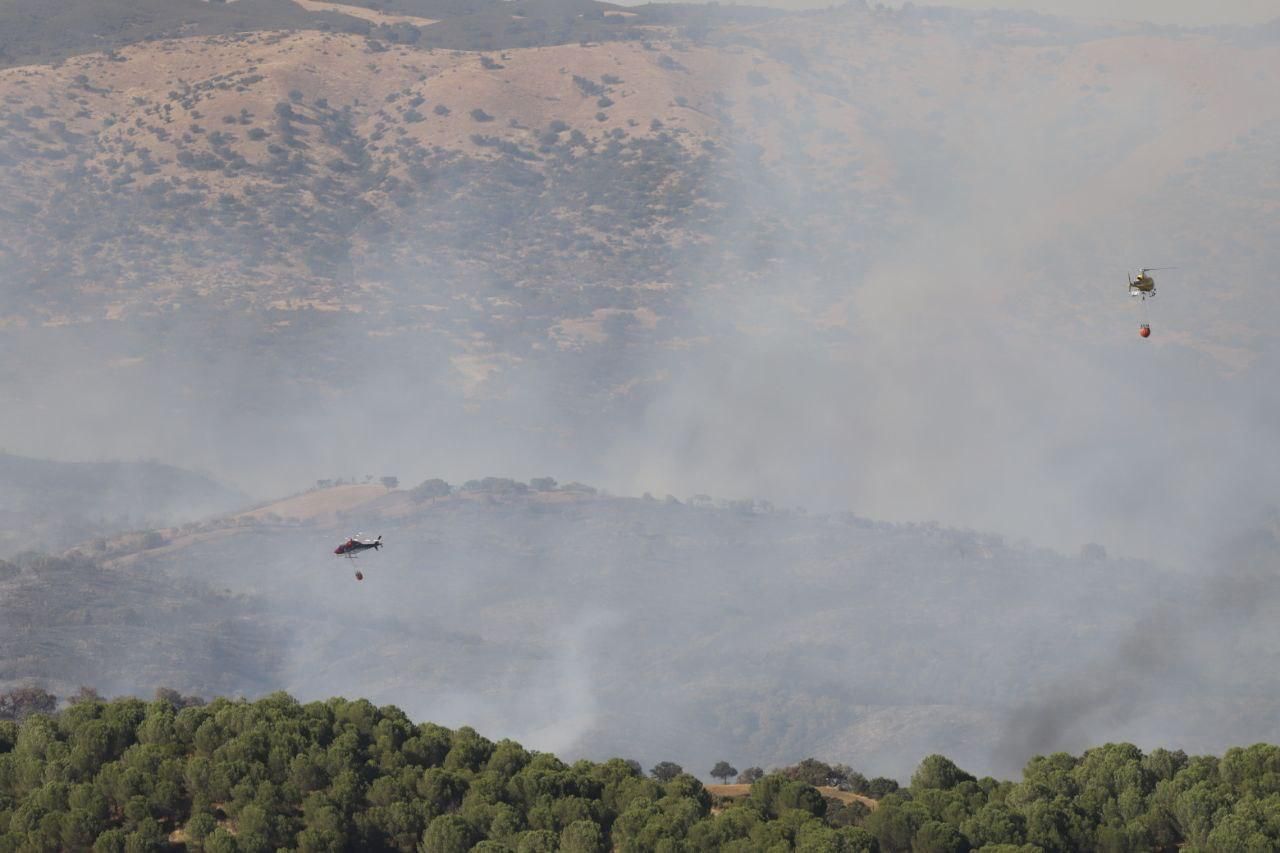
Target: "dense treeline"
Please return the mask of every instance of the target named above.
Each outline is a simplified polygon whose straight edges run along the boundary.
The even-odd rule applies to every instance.
[[[0,721],[0,850],[321,850],[654,851],[709,850],[899,851],[1240,850],[1275,850],[1280,842],[1280,748],[1264,745],[1228,751],[1222,759],[1158,750],[1146,755],[1130,744],[1108,745],[1075,757],[1060,753],[1031,760],[1020,783],[974,778],[938,754],[924,759],[907,788],[884,795],[875,809],[830,800],[804,779],[824,782],[832,769],[814,760],[755,779],[745,800],[716,799],[698,780],[684,772],[661,781],[645,776],[633,760],[566,763],[507,740],[493,743],[466,726],[454,731],[429,723],[413,724],[400,709],[341,699],[300,704],[283,693],[252,702],[220,699],[206,705],[166,690],[150,703],[130,698],[105,702],[86,691],[59,713],[29,713],[24,719]],[[836,765],[836,776],[858,778],[856,773]]]

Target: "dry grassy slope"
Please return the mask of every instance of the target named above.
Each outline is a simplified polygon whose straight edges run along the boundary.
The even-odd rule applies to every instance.
[[[84,192],[124,202],[156,190],[193,197],[209,217],[225,217],[238,204],[257,209],[270,194],[288,193],[288,206],[307,215],[324,214],[333,201],[317,197],[314,183],[281,172],[291,159],[306,158],[313,173],[345,172],[354,152],[327,134],[339,114],[369,162],[364,171],[403,180],[424,154],[494,161],[507,156],[498,143],[533,152],[552,121],[563,122],[596,144],[610,138],[644,139],[667,134],[693,156],[707,143],[758,141],[770,151],[784,133],[787,105],[804,99],[804,85],[788,69],[756,49],[674,46],[655,30],[653,42],[536,48],[484,55],[397,47],[375,51],[364,38],[314,32],[253,34],[158,42],[124,49],[113,62],[103,55],[79,56],[59,65],[0,70],[0,175],[1,211],[24,224],[32,213],[76,209]],[[192,265],[170,250],[143,254],[75,227],[71,231],[90,248],[32,262],[37,275],[61,282],[81,282],[81,296],[40,317],[45,325],[118,318],[181,301],[183,295],[229,296],[275,306],[347,309],[371,295],[367,288],[341,289],[323,277],[307,276],[287,239],[273,239],[279,253],[248,274],[223,258]],[[135,238],[159,246],[202,237],[202,230],[144,218],[121,222]],[[857,109],[817,94],[823,119],[842,140],[857,140]],[[340,192],[391,218],[397,216],[384,180],[373,186],[346,187]],[[754,101],[778,106],[771,122],[756,121],[754,102],[725,96],[752,71],[769,79],[753,93]],[[29,236],[13,234],[17,254],[48,237],[35,225]],[[679,229],[658,221],[659,239],[673,246],[689,238]],[[300,146],[282,138],[281,104],[287,104]],[[580,211],[567,213],[588,237],[593,232]],[[876,162],[875,146],[858,144],[857,157]],[[608,235],[620,245],[632,243],[639,233]],[[546,165],[531,155],[521,165],[537,171]],[[6,322],[28,323],[26,312],[15,312]]]
[[[384,495],[389,491],[383,485],[347,485],[304,494],[274,502],[240,514],[236,518],[259,519],[266,520],[270,517],[312,520],[347,511]]]
[[[1280,48],[1232,50],[1206,35],[1176,39],[1125,35],[1068,46],[997,46],[978,51],[936,22],[908,32],[856,13],[826,18],[800,17],[724,29],[720,46],[672,44],[672,33],[655,27],[649,49],[633,43],[531,48],[484,55],[504,67],[485,69],[480,54],[396,46],[375,54],[363,37],[318,33],[269,33],[158,42],[124,49],[115,63],[98,54],[76,57],[54,68],[34,66],[0,71],[1,118],[27,113],[29,154],[52,155],[62,147],[60,129],[90,137],[95,150],[88,163],[108,180],[119,176],[147,150],[165,178],[181,172],[174,159],[178,149],[201,150],[214,130],[234,135],[231,147],[253,165],[265,164],[271,137],[250,141],[241,125],[222,125],[222,118],[247,109],[254,126],[270,125],[273,108],[295,89],[304,94],[299,113],[321,96],[337,107],[351,107],[362,135],[381,138],[370,149],[394,170],[403,166],[393,153],[399,138],[483,157],[500,155],[470,142],[476,132],[532,147],[549,122],[560,119],[596,139],[616,130],[643,138],[657,118],[692,148],[706,140],[762,143],[769,152],[793,142],[796,116],[804,117],[806,153],[824,162],[856,157],[868,173],[892,182],[891,158],[865,129],[864,109],[891,110],[894,125],[923,127],[943,135],[973,117],[953,107],[981,92],[1025,116],[1027,125],[1052,124],[1052,113],[1077,101],[1141,98],[1144,88],[1172,77],[1185,85],[1161,88],[1163,111],[1185,117],[1176,135],[1153,135],[1079,191],[1086,199],[1100,185],[1135,191],[1163,179],[1192,155],[1224,146],[1246,129],[1280,114],[1270,93]],[[39,164],[4,170],[6,189],[39,201]],[[614,105],[602,110],[572,82],[574,74],[598,82],[607,74],[622,80],[605,88]],[[251,179],[204,176],[217,190],[235,191]],[[424,121],[406,122],[407,103],[418,96]],[[495,121],[477,123],[469,113],[483,108]],[[776,57],[804,56],[803,65],[789,65]],[[192,123],[205,129],[184,144]],[[431,112],[439,104],[451,109],[446,117]]]
[[[1125,157],[1106,164],[1078,189],[1075,205],[1095,205],[1101,187],[1113,195],[1150,190],[1182,167],[1187,158],[1227,146],[1242,133],[1280,117],[1280,104],[1272,95],[1280,70],[1280,45],[1243,48],[1206,34],[1155,36],[1118,28],[1109,34],[1077,43],[1033,43],[1048,34],[1023,26],[990,24],[981,32],[985,42],[957,37],[944,21],[924,21],[905,34],[900,26],[858,15],[844,15],[816,27],[814,18],[794,17],[739,29],[775,56],[803,56],[802,81],[839,99],[893,110],[895,123],[928,129],[946,137],[976,119],[970,109],[998,107],[1008,114],[1022,116],[1024,125],[1071,132],[1083,146],[1096,134],[1118,135],[1120,127],[1088,126],[1060,129],[1054,119],[1081,105],[1114,103],[1133,107],[1135,113],[1152,121]],[[1170,118],[1177,118],[1176,133],[1159,132]]]
[[[1269,74],[1280,62],[1280,48],[1235,52],[1225,61],[1223,45],[1205,36],[1178,40],[1126,35],[1064,48],[1011,46],[976,52],[937,23],[910,33],[854,15],[821,22],[806,17],[725,29],[725,47],[672,45],[671,33],[655,29],[650,49],[631,43],[533,48],[484,55],[504,67],[485,69],[480,54],[394,46],[375,54],[363,37],[318,33],[269,33],[158,42],[124,49],[115,63],[98,54],[76,57],[56,67],[31,66],[0,71],[1,119],[24,114],[27,154],[55,157],[69,132],[91,139],[88,167],[110,180],[143,165],[142,151],[161,167],[153,178],[178,176],[177,151],[206,149],[208,133],[231,133],[230,147],[253,165],[265,164],[272,137],[251,141],[240,124],[223,125],[222,118],[248,112],[252,126],[269,128],[275,106],[296,89],[303,95],[299,113],[323,96],[335,107],[351,107],[361,134],[378,140],[370,150],[394,171],[404,166],[394,153],[402,139],[485,157],[501,156],[470,141],[476,132],[532,147],[551,120],[560,120],[596,139],[616,130],[643,138],[656,118],[692,148],[707,140],[760,143],[770,152],[794,141],[796,116],[803,116],[806,153],[825,162],[856,157],[869,175],[892,182],[891,159],[865,128],[864,106],[891,111],[894,124],[927,128],[941,134],[972,116],[946,107],[971,100],[975,88],[1022,112],[1029,125],[1051,121],[1050,112],[1076,100],[1140,97],[1141,91],[1110,88],[1117,79],[1141,86],[1172,72],[1187,85],[1161,92],[1169,111],[1192,117],[1175,137],[1154,136],[1096,178],[1096,184],[1135,190],[1162,179],[1191,155],[1221,146],[1276,113]],[[7,191],[38,204],[45,167],[31,162],[2,173]],[[598,82],[608,74],[622,81],[605,87],[613,105],[603,110],[573,83],[574,74]],[[202,176],[217,191],[243,190],[252,177]],[[411,99],[421,97],[422,122],[405,121]],[[793,67],[775,57],[805,55],[804,66]],[[479,123],[469,114],[478,107],[495,118]],[[447,117],[431,112],[439,104],[451,109]],[[1096,187],[1081,186],[1082,199]]]
[[[692,148],[707,139],[722,141],[731,129],[756,134],[745,103],[724,107],[716,97],[755,69],[770,78],[757,94],[782,105],[800,96],[801,85],[785,66],[753,49],[689,47],[674,52],[669,42],[655,39],[649,50],[638,44],[567,45],[482,54],[394,47],[371,53],[364,38],[346,35],[307,32],[167,41],[124,49],[115,63],[100,55],[80,56],[56,67],[34,66],[0,70],[1,117],[27,116],[26,140],[33,155],[57,153],[63,131],[89,136],[97,149],[88,162],[108,179],[123,174],[126,164],[142,167],[144,150],[161,167],[155,178],[180,175],[176,152],[207,147],[205,136],[218,130],[235,136],[231,146],[254,166],[267,163],[270,138],[250,140],[241,124],[222,121],[247,109],[252,127],[270,127],[274,108],[296,90],[303,94],[295,110],[304,117],[318,97],[338,108],[351,107],[357,127],[367,136],[390,135],[371,149],[394,169],[402,167],[393,154],[397,136],[486,158],[498,156],[491,148],[475,146],[470,138],[478,132],[532,147],[551,121],[560,120],[598,140],[618,128],[632,137],[655,135],[649,124],[656,118]],[[856,109],[820,95],[832,129],[857,130]],[[601,84],[615,104],[602,108],[573,81],[576,75],[599,84],[609,74],[622,82]],[[26,180],[47,170],[31,162],[4,175],[33,194],[39,182]],[[235,190],[251,179],[210,174],[207,179],[218,190]],[[416,122],[404,118],[415,96],[425,99],[415,108],[426,117]],[[493,121],[478,121],[469,113],[478,108],[493,116]],[[503,67],[487,69],[480,64],[482,55]],[[447,116],[433,112],[436,106],[448,107]]]
[[[317,12],[334,12],[359,18],[375,24],[384,24],[391,25],[399,23],[404,23],[419,26],[428,26],[438,21],[410,15],[392,14],[373,9],[343,3],[323,2],[323,0],[292,0],[299,6],[308,11]]]
[[[82,242],[62,253],[35,253],[29,276],[76,286],[80,298],[0,314],[0,324],[54,324],[122,318],[174,304],[189,294],[285,308],[385,309],[385,284],[345,273],[369,245],[360,222],[411,218],[425,204],[445,219],[472,187],[465,179],[442,190],[413,177],[423,161],[504,164],[541,174],[564,163],[536,153],[549,124],[560,120],[598,146],[615,136],[627,140],[671,138],[693,158],[705,149],[757,146],[784,186],[816,187],[847,204],[806,222],[788,222],[820,248],[844,242],[843,222],[856,214],[886,230],[918,220],[930,199],[911,196],[917,169],[911,146],[981,187],[992,176],[1028,193],[1001,223],[1007,244],[1058,247],[1060,235],[1143,219],[1195,247],[1200,268],[1232,276],[1226,240],[1201,235],[1193,207],[1145,201],[1176,177],[1197,193],[1210,192],[1216,177],[1190,169],[1280,125],[1280,107],[1271,95],[1280,46],[1241,47],[1204,35],[1158,36],[1122,29],[1075,41],[984,18],[963,31],[937,20],[910,23],[850,9],[715,29],[702,45],[682,40],[673,29],[651,28],[651,41],[515,49],[485,54],[376,44],[361,37],[317,32],[280,32],[154,42],[59,64],[0,70],[0,219],[12,219],[10,251],[20,257],[69,236]],[[542,267],[538,274],[548,287],[572,281],[584,269],[600,269],[598,248],[642,249],[655,265],[648,284],[664,284],[680,271],[662,252],[709,238],[665,212],[601,231],[590,208],[566,206],[550,214],[592,247],[550,251],[578,267]],[[225,226],[230,237],[266,234],[267,252],[252,268],[217,255],[190,263],[184,244],[210,238],[205,224],[159,217],[123,218],[113,233],[86,234],[82,224],[29,224],[45,212],[82,206],[85,195],[124,205],[161,187]],[[650,328],[667,308],[636,289],[622,303],[556,305],[535,334],[563,349],[600,341],[603,312],[643,311]],[[1224,198],[1238,241],[1260,244],[1280,198],[1280,177],[1262,174],[1250,193]],[[544,250],[554,229],[496,245],[449,249],[459,263],[527,275],[527,249]],[[1209,311],[1199,346],[1244,364],[1233,343],[1256,333],[1222,312]],[[363,208],[326,231],[264,229],[281,208],[318,220],[333,212],[336,196]],[[1071,151],[1071,181],[1038,199],[1033,151]],[[1080,310],[1077,290],[991,296],[1017,302],[1018,310],[1065,316]],[[350,239],[341,274],[308,272],[303,262],[306,240],[335,243]],[[463,347],[455,362],[471,384],[484,385],[497,356]],[[422,260],[411,230],[377,251],[410,269]],[[407,326],[457,328],[434,293]],[[842,326],[848,306],[813,308],[815,325]],[[284,103],[292,112],[293,146],[276,111]],[[973,164],[1007,164],[1009,175],[986,175]],[[1122,255],[1126,247],[1094,245],[1089,253]],[[309,177],[288,171],[297,158],[309,160]],[[574,77],[602,88],[606,107]],[[489,319],[506,323],[503,306],[495,304]],[[997,217],[1008,199],[995,198],[990,214]],[[320,187],[330,178],[338,182],[328,198]]]
[[[846,805],[853,802],[858,802],[873,810],[879,806],[878,800],[829,786],[821,786],[816,789],[825,797],[837,800]],[[714,796],[730,798],[739,798],[749,796],[752,785],[748,784],[708,784],[705,789]]]
[[[692,46],[655,27],[649,44],[562,45],[483,54],[504,67],[485,69],[480,54],[396,46],[373,53],[363,37],[315,32],[254,34],[149,43],[119,51],[120,62],[90,53],[54,67],[30,66],[0,71],[1,118],[25,113],[31,154],[54,154],[65,130],[91,137],[98,150],[89,162],[110,179],[147,149],[165,177],[175,174],[174,156],[183,146],[199,151],[207,140],[182,141],[191,124],[236,135],[231,147],[252,164],[266,163],[269,139],[249,141],[239,125],[221,125],[222,118],[247,109],[257,127],[270,122],[273,108],[295,89],[303,93],[301,115],[317,97],[353,110],[360,131],[394,137],[372,148],[394,168],[393,144],[398,136],[483,157],[499,156],[469,141],[477,131],[531,147],[550,121],[559,119],[597,139],[619,128],[631,136],[652,135],[649,125],[656,118],[694,147],[706,139],[761,143],[773,150],[789,141],[796,113],[810,119],[808,154],[825,159],[855,156],[886,178],[887,155],[865,131],[862,108],[891,109],[894,123],[942,132],[972,117],[946,106],[970,102],[976,90],[1014,108],[1032,125],[1050,121],[1052,112],[1076,100],[1140,98],[1145,87],[1172,75],[1186,84],[1160,91],[1165,111],[1189,117],[1176,136],[1152,136],[1127,159],[1095,177],[1101,186],[1122,178],[1132,186],[1163,178],[1189,156],[1224,145],[1246,129],[1280,113],[1269,94],[1280,48],[1231,51],[1209,36],[1176,39],[1124,35],[1068,47],[1011,45],[978,51],[937,24],[909,33],[853,15],[820,22],[808,16],[724,30],[723,46]],[[605,87],[614,104],[602,110],[572,82],[575,74],[597,82],[611,74],[622,82]],[[4,174],[32,194],[37,163]],[[406,122],[408,100],[422,96],[423,122]],[[208,178],[218,189],[233,189],[241,182],[213,174]],[[494,116],[494,122],[476,122],[469,113],[477,107]],[[804,55],[803,65],[791,66],[776,57]],[[439,104],[451,109],[446,117],[430,111]]]

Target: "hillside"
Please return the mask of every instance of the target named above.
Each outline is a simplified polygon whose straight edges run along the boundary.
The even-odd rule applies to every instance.
[[[0,67],[55,62],[68,57],[170,38],[201,37],[276,30],[303,30],[352,33],[392,42],[468,50],[636,38],[647,24],[772,17],[766,10],[704,9],[676,6],[627,10],[593,0],[523,0],[509,6],[500,0],[411,0],[391,2],[296,0],[84,0],[11,0],[0,11]]]
[[[204,476],[155,462],[120,462],[74,463],[29,459],[0,452],[0,557],[20,551],[57,551],[96,536],[115,533],[123,529],[148,529],[194,520],[241,505],[245,496]]]
[[[258,693],[271,684],[307,697],[358,691],[452,726],[468,718],[537,746],[576,756],[631,755],[648,762],[675,756],[699,765],[725,758],[768,767],[817,753],[876,774],[904,775],[918,755],[942,750],[973,768],[1017,768],[1032,752],[1070,748],[1097,736],[1144,741],[1155,732],[1187,749],[1219,749],[1222,720],[1241,738],[1276,739],[1269,656],[1235,659],[1200,646],[1201,640],[1265,648],[1275,605],[1259,576],[1278,553],[1273,533],[1261,534],[1219,566],[1223,579],[1207,588],[1192,578],[1091,552],[1073,559],[968,531],[799,514],[748,502],[731,505],[609,497],[584,489],[489,478],[441,495],[438,488],[383,491],[342,510],[320,490],[308,506],[331,509],[307,518],[283,514],[299,497],[243,515],[86,545],[63,571],[97,586],[88,612],[79,584],[49,583],[38,566],[23,564],[0,583],[0,620],[41,626],[8,639],[9,683],[35,678],[65,696],[81,684],[144,694],[163,684],[190,693]],[[89,678],[112,648],[143,656],[148,638],[205,607],[187,589],[224,590],[197,630],[143,669],[115,668],[109,686]],[[333,546],[355,530],[384,535],[385,548],[351,562],[332,556]],[[1228,624],[1186,601],[1242,601]],[[206,656],[221,645],[244,650],[220,663]],[[66,644],[81,635],[98,641],[68,656]],[[249,627],[271,633],[271,643],[245,642]],[[140,582],[154,587],[144,600],[136,597]]]
[[[0,562],[0,668],[0,686],[13,687],[34,681],[61,686],[67,696],[76,689],[66,685],[93,685],[108,693],[136,691],[142,683],[206,691],[264,693],[273,687],[269,679],[281,662],[281,646],[288,638],[257,602],[203,579],[177,580],[136,571],[108,569],[87,560],[26,556],[17,563]]]
[[[18,555],[0,567],[5,686],[38,678],[65,696],[99,672],[111,691],[258,695],[279,686],[313,699],[344,689],[449,724],[479,725],[567,755],[783,764],[814,753],[902,776],[920,755],[943,750],[971,768],[1016,769],[1031,755],[1113,739],[1207,750],[1277,736],[1276,594],[1277,392],[1280,246],[1280,40],[1275,26],[1205,30],[859,3],[792,15],[742,7],[616,6],[583,0],[17,1],[0,7],[0,386],[3,447],[25,458],[148,459],[209,472],[251,495],[242,504],[209,482],[155,466],[127,490],[110,484],[120,469],[27,470],[6,455],[4,552],[78,544],[63,556]],[[1160,265],[1160,299],[1141,305],[1125,296],[1125,270]],[[386,548],[348,565],[332,548],[355,531],[385,535]],[[679,493],[683,500],[624,497],[528,478],[548,470],[626,495]],[[403,489],[374,483],[469,478],[484,470],[520,477]],[[275,500],[322,475],[316,490]]]
[[[563,470],[620,488],[767,494],[788,502],[1020,532],[1067,550],[1092,539],[1179,560],[1208,525],[1252,512],[1256,465],[1220,436],[1262,430],[1272,401],[1256,392],[1276,357],[1265,336],[1276,315],[1277,102],[1270,96],[1280,48],[1267,31],[1187,31],[1008,14],[842,8],[790,16],[736,9],[530,5],[526,23],[561,15],[626,34],[497,44],[486,50],[430,39],[500,6],[402,3],[384,13],[433,20],[414,41],[330,27],[148,33],[153,39],[0,72],[0,384],[27,404],[0,416],[9,449],[35,456],[155,457],[210,469],[264,496],[350,459],[375,471]],[[1122,296],[1125,268],[1179,264],[1162,276],[1153,373],[1131,351],[1136,309]],[[1035,502],[974,486],[1007,464],[1024,475]],[[1209,476],[1182,484],[1167,456],[1216,457]],[[936,440],[941,409],[974,413]],[[759,419],[755,399],[774,415],[748,436],[734,426]],[[1155,483],[1154,500],[1130,500],[1133,482]],[[1166,436],[1116,449],[1115,434]],[[1096,466],[1064,462],[1080,447],[1098,456]],[[1183,405],[1214,412],[1215,422],[1180,416]],[[1190,487],[1219,507],[1178,499]],[[1086,415],[1062,402],[1072,396],[1092,402]],[[999,376],[998,390],[971,383]]]

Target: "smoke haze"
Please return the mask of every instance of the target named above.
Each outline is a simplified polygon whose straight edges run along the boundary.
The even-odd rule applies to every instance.
[[[974,770],[1013,771],[1034,752],[1127,738],[1146,745],[1215,747],[1275,734],[1247,710],[1206,736],[1206,704],[1185,722],[1144,709],[1227,690],[1240,703],[1266,668],[1275,555],[1270,513],[1280,481],[1276,345],[1280,112],[1274,104],[1280,46],[1270,29],[1191,35],[1100,23],[924,9],[893,13],[850,7],[678,35],[650,50],[622,42],[563,49],[538,85],[621,77],[585,101],[638,110],[626,131],[651,147],[620,153],[622,136],[550,143],[535,169],[536,139],[570,99],[501,101],[492,69],[445,69],[466,83],[448,105],[497,138],[421,161],[425,189],[391,203],[395,187],[335,201],[302,230],[349,221],[336,272],[297,271],[287,299],[265,294],[278,280],[224,270],[257,250],[247,226],[218,231],[216,249],[192,247],[205,223],[164,231],[174,258],[190,256],[199,287],[149,265],[121,290],[142,303],[117,316],[92,287],[69,309],[55,276],[14,241],[0,251],[0,387],[15,404],[0,411],[0,445],[13,453],[70,460],[151,458],[207,472],[263,501],[327,478],[395,474],[403,482],[553,475],[622,493],[765,500],[827,519],[756,527],[653,514],[592,540],[589,526],[544,526],[541,516],[467,518],[464,536],[388,508],[386,575],[353,612],[346,585],[309,589],[334,537],[372,526],[354,511],[244,545],[220,577],[270,601],[292,630],[275,673],[304,697],[346,691],[554,751],[713,761],[732,749],[783,762],[807,750],[900,775],[928,751],[953,751]],[[309,147],[340,138],[339,80],[324,80],[294,101]],[[935,525],[870,545],[821,528],[844,514]],[[186,579],[226,563],[217,546],[202,543],[162,569]],[[1170,266],[1145,309],[1126,296],[1123,276],[1141,266]],[[69,184],[62,195],[31,197],[49,221],[101,197]],[[123,189],[94,219],[160,227]],[[25,185],[38,157],[14,143],[0,164],[7,187]],[[1002,667],[991,702],[962,684],[995,658]],[[717,683],[725,647],[760,677]],[[953,585],[972,594],[973,621],[946,611]],[[884,727],[939,707],[946,711],[893,736]],[[1111,561],[1064,558],[1089,544],[1104,545]],[[11,205],[1,212],[15,230],[39,219]],[[1017,652],[1001,648],[1009,618],[1021,627]],[[999,571],[971,558],[966,548],[999,552]],[[676,541],[669,567],[646,535]],[[821,610],[832,590],[848,597],[847,609]],[[892,597],[899,611],[877,624],[877,606]],[[379,57],[390,75],[417,61]],[[363,139],[383,133],[370,106]],[[26,100],[5,115],[36,118]],[[753,558],[735,536],[777,559]],[[739,704],[708,724],[709,707]],[[664,628],[677,617],[706,631]],[[319,182],[286,198],[319,197]],[[514,49],[500,63],[535,62]]]

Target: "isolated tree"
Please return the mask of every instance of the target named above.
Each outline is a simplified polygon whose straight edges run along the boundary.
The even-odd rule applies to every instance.
[[[680,765],[670,761],[662,761],[653,767],[650,772],[653,777],[660,782],[665,783],[669,782],[681,774],[684,770]]]
[[[866,794],[871,797],[877,799],[882,798],[899,790],[899,783],[895,780],[885,777],[876,777],[871,779],[867,786]]]
[[[837,784],[839,774],[830,766],[825,763],[813,758],[807,758],[793,766],[786,768],[783,772],[788,778],[795,779],[817,787]]]
[[[448,496],[452,490],[451,486],[444,480],[437,478],[433,478],[425,481],[410,491],[410,497],[416,502],[421,502],[439,497]]]
[[[752,784],[765,776],[763,769],[759,767],[750,767],[740,773],[736,781],[740,784]]]
[[[738,770],[725,761],[721,760],[712,768],[710,775],[714,778],[720,779],[722,783],[726,783],[729,778],[737,775]]]
[[[399,487],[399,481],[397,477],[393,476],[383,476],[380,481],[383,486],[389,490],[393,490]]]

